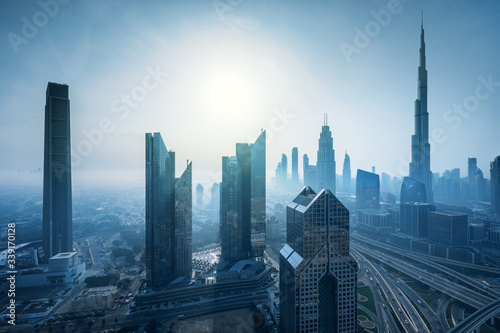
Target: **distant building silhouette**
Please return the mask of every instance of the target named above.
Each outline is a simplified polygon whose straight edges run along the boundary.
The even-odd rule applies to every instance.
[[[180,178],[175,178],[175,152],[167,150],[160,133],[146,133],[146,265],[146,279],[148,287],[156,289],[163,287],[177,277],[184,276],[191,277],[192,267],[192,165],[190,161]]]
[[[196,188],[196,203],[198,207],[201,207],[203,204],[203,193],[204,189],[202,185],[199,183]]]
[[[427,202],[427,198],[425,184],[409,177],[404,177],[403,182],[401,187],[400,200],[401,203],[410,202]]]
[[[317,188],[317,167],[314,165],[309,164],[309,159],[307,154],[303,154],[303,170],[304,174],[303,176],[304,180],[304,184],[305,186],[309,186],[314,189],[315,188]]]
[[[362,170],[358,169],[356,179],[356,209],[380,209],[380,182],[379,175]]]
[[[477,159],[475,158],[468,158],[468,171],[467,180],[469,188],[468,194],[468,198],[474,200],[478,199],[477,198],[476,173],[478,169],[477,166]]]
[[[343,192],[348,193],[352,192],[351,187],[351,173],[350,158],[346,151],[343,167]]]
[[[297,185],[299,181],[298,168],[298,149],[297,147],[293,147],[292,150],[292,181],[293,185]]]
[[[215,183],[212,185],[211,192],[211,208],[212,210],[216,210],[218,211],[220,207],[220,185],[219,183]]]
[[[43,202],[43,217],[42,240],[44,255],[44,262],[47,263],[50,258],[62,252],[73,252],[72,217],[72,192],[71,169],[70,110],[69,91],[68,85],[49,82],[47,86],[45,112],[44,157]]]
[[[409,176],[414,179],[419,181],[425,184],[428,202],[433,202],[432,179],[432,173],[430,169],[430,155],[429,132],[429,116],[427,108],[427,78],[426,61],[423,22],[421,28],[421,37],[420,52],[418,72],[418,87],[417,98],[415,102],[415,133],[411,138],[411,162],[409,166]]]
[[[500,156],[497,156],[494,161],[490,163],[491,187],[491,204],[493,212],[496,216],[500,216]]]
[[[316,168],[317,178],[316,184],[318,189],[329,189],[332,193],[336,194],[336,171],[335,152],[333,148],[333,141],[332,134],[328,125],[326,113],[324,122],[318,143],[317,160]]]
[[[287,244],[280,250],[280,327],[282,332],[356,332],[357,322],[357,270],[355,262],[350,255],[349,244],[349,212],[330,190],[324,189],[317,194],[309,187],[305,187],[287,207]]]
[[[263,257],[266,239],[266,210],[265,202],[266,198],[265,177],[265,132],[264,130],[253,144],[241,143],[236,143],[236,156],[222,157],[222,176],[220,206],[220,216],[221,254],[224,259],[231,260],[238,260]]]

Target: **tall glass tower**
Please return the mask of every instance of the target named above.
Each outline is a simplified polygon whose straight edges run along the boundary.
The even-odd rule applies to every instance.
[[[222,156],[222,175],[220,205],[220,219],[221,251],[222,257],[228,260],[238,260],[262,257],[265,248],[266,236],[266,218],[265,203],[266,199],[265,162],[265,143],[266,138],[264,130],[253,144],[236,143],[236,156]]]
[[[280,327],[282,332],[355,332],[357,311],[357,270],[355,260],[350,256],[349,241],[349,212],[330,190],[324,188],[317,194],[309,187],[304,187],[294,200],[287,207],[287,244],[280,250]]]
[[[432,179],[432,173],[430,169],[430,154],[429,131],[429,114],[427,110],[427,76],[425,50],[424,34],[423,21],[421,28],[421,40],[418,73],[418,83],[417,98],[415,102],[415,133],[411,138],[412,145],[411,152],[411,162],[409,166],[409,176],[412,178],[425,184],[428,202],[433,202]]]
[[[298,174],[298,149],[297,147],[293,147],[292,150],[292,182],[294,185],[298,184],[299,177]]]
[[[329,189],[332,193],[336,194],[336,171],[335,152],[333,148],[333,141],[332,134],[328,125],[327,116],[325,113],[324,123],[319,140],[319,146],[317,154],[317,179],[316,184],[319,189]]]
[[[167,150],[160,133],[146,133],[146,278],[148,286],[155,289],[162,288],[175,278],[181,276],[191,277],[192,247],[191,249],[192,229],[192,164],[188,163],[187,167],[180,178],[175,178],[175,152]]]
[[[346,151],[343,167],[343,192],[348,193],[352,192],[351,191],[351,173],[350,158]]]
[[[70,112],[69,89],[68,85],[49,82],[47,86],[46,94],[45,117],[44,160],[43,195],[43,223],[42,240],[44,252],[44,262],[48,262],[49,258],[61,252],[69,252],[73,250],[72,224],[72,198],[71,165],[70,120]]]

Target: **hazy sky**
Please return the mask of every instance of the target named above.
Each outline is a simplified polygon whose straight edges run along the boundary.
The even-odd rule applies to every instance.
[[[479,166],[489,179],[489,162],[500,153],[500,2],[496,1],[258,1],[243,0],[213,1],[67,1],[43,0],[45,11],[37,1],[0,1],[0,184],[19,179],[16,170],[42,168],[45,91],[48,81],[68,84],[70,88],[74,185],[102,179],[143,184],[145,132],[160,132],[168,148],[176,152],[178,176],[182,173],[188,159],[193,161],[193,182],[220,181],[221,155],[235,155],[235,142],[254,142],[262,127],[268,130],[267,167],[269,180],[283,152],[290,156],[293,145],[299,148],[299,170],[302,179],[302,154],[307,153],[314,164],[324,113],[328,113],[336,153],[337,173],[341,174],[345,149],[350,154],[353,173],[358,168],[402,176],[407,175],[416,91],[421,10],[424,14],[429,89],[429,106],[433,173],[459,167],[464,177],[468,157],[477,157]],[[41,185],[42,175],[24,174],[25,179],[31,177]]]

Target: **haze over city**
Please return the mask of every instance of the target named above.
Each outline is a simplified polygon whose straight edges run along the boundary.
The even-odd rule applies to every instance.
[[[400,177],[405,175],[410,157],[410,137],[412,133],[418,57],[419,30],[422,10],[426,31],[432,171],[441,173],[454,167],[465,169],[468,155],[477,157],[479,167],[486,171],[500,141],[497,133],[500,115],[496,110],[500,100],[499,27],[497,2],[376,1],[355,3],[345,1],[304,3],[293,1],[237,1],[228,7],[216,6],[211,2],[189,1],[104,3],[96,1],[66,3],[34,32],[23,37],[23,17],[32,22],[33,16],[42,9],[35,1],[2,2],[0,31],[2,35],[0,95],[2,122],[0,126],[1,182],[27,181],[41,186],[41,175],[18,175],[17,169],[30,170],[43,167],[43,121],[44,87],[47,81],[66,83],[70,86],[74,186],[86,183],[144,184],[144,132],[161,131],[169,149],[177,151],[177,165],[184,165],[186,158],[193,162],[193,182],[220,182],[221,156],[232,154],[235,142],[254,142],[262,127],[268,130],[267,170],[270,175],[283,152],[289,154],[292,146],[298,146],[300,156],[306,152],[314,163],[319,129],[327,112],[337,161],[341,160],[346,149],[354,169],[376,170]],[[151,72],[159,73],[142,96],[140,87]],[[479,90],[487,97],[471,100],[484,81],[490,85]],[[95,133],[104,119],[107,132]],[[24,41],[9,38],[9,33],[17,34]],[[123,95],[138,94],[127,103]],[[463,106],[461,114],[454,105]]]
[[[273,1],[255,0],[175,1],[110,1],[28,0],[0,2],[0,15],[0,113],[0,332],[151,333],[212,332],[302,333],[445,332],[500,332],[500,62],[500,2],[378,0],[366,1]]]

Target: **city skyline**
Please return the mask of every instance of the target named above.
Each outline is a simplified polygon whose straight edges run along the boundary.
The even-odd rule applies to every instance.
[[[160,21],[152,6],[134,7],[141,14],[151,14],[155,24],[146,24],[141,15],[130,17],[131,10],[120,9],[114,4],[65,4],[25,43],[19,44],[17,54],[9,38],[4,38],[2,61],[6,72],[1,95],[4,119],[0,149],[6,157],[0,168],[0,182],[27,181],[41,185],[41,176],[37,174],[18,174],[17,169],[32,170],[42,167],[41,143],[37,138],[42,131],[40,101],[43,96],[40,86],[48,81],[65,82],[73,87],[72,110],[72,126],[74,157],[74,182],[76,186],[109,178],[108,183],[127,180],[141,186],[145,173],[140,164],[143,154],[141,134],[150,130],[161,131],[169,142],[179,137],[180,162],[188,157],[194,161],[193,179],[195,183],[220,181],[220,156],[231,153],[231,142],[241,142],[257,135],[260,128],[268,129],[268,157],[267,172],[273,172],[282,152],[295,146],[315,164],[315,140],[296,140],[297,133],[316,134],[323,112],[329,115],[335,151],[348,150],[351,157],[351,168],[369,170],[372,165],[393,176],[406,176],[410,155],[408,138],[412,133],[413,101],[415,97],[415,68],[418,64],[418,49],[420,14],[424,9],[429,77],[429,105],[432,160],[431,171],[440,173],[458,166],[465,175],[468,157],[476,157],[478,166],[484,171],[498,154],[492,141],[500,116],[494,111],[500,97],[497,91],[498,65],[492,61],[500,51],[494,42],[498,37],[497,23],[490,14],[499,5],[490,1],[479,5],[416,3],[401,1],[385,26],[378,23],[376,13],[389,12],[388,3],[321,5],[243,3],[222,14],[209,3],[170,4],[158,10],[171,20]],[[106,27],[104,36],[98,37],[85,20],[79,18],[67,32],[77,42],[71,42],[57,29],[66,25],[76,11],[86,13],[97,8],[109,12],[123,13],[137,24],[134,32],[127,28],[125,19],[116,20],[114,29],[99,16],[96,27]],[[2,25],[4,36],[13,33],[22,36],[23,16],[30,20],[41,8],[36,4],[23,6],[10,3],[4,5],[10,13]],[[284,29],[297,19],[305,21],[304,12],[317,16],[328,15],[333,19],[308,25],[304,33],[316,33],[332,41],[323,49],[320,39],[310,41]],[[347,56],[345,45],[356,46],[356,31],[363,31],[377,23],[380,31],[370,37],[366,46]],[[123,108],[122,94],[140,94],[143,82],[152,90],[146,90],[147,96],[134,107]],[[473,103],[477,90],[482,97],[475,112],[447,113],[456,104]],[[30,58],[48,44],[46,50],[57,60],[41,66]],[[272,89],[273,99],[259,87],[265,88],[263,71],[269,73],[267,79],[280,89]],[[198,152],[193,140],[206,137],[211,151]],[[8,137],[19,131],[31,133],[18,142],[6,144]],[[187,102],[185,88],[194,83],[192,92],[202,104]],[[109,65],[115,54],[106,43],[122,52],[113,66]],[[186,136],[182,129],[189,126],[199,135]],[[449,13],[449,22],[436,19],[443,12]],[[152,52],[141,56],[135,51],[146,47]],[[437,129],[443,142],[437,143],[432,134]],[[203,58],[196,56],[201,47],[208,50]],[[122,42],[132,42],[133,48],[120,46]],[[248,102],[250,110],[242,107],[238,101]],[[286,9],[287,14],[277,20],[277,14]],[[229,90],[228,82],[236,82],[234,90]],[[123,145],[127,147],[129,154],[121,154]],[[30,63],[29,71],[18,64]],[[228,104],[217,105],[223,99],[229,99]],[[206,135],[213,132],[225,133],[217,136]],[[6,113],[20,108],[23,112]],[[378,140],[364,140],[372,135]],[[482,39],[475,38],[480,30]]]

